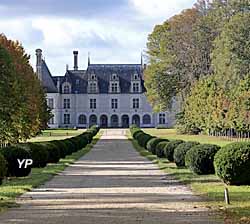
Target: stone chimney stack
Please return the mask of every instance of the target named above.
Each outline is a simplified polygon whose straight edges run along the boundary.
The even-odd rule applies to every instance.
[[[73,51],[74,59],[74,70],[78,70],[78,51]]]
[[[40,81],[41,80],[42,82],[42,50],[40,49],[36,49],[36,73]]]

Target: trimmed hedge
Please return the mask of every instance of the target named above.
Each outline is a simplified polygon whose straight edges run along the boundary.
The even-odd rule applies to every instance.
[[[2,154],[0,154],[0,185],[1,185],[3,180],[7,173],[7,162]]]
[[[167,159],[171,162],[175,161],[174,160],[174,156],[173,158],[175,148],[179,145],[185,142],[182,140],[171,140],[164,148],[164,154]]]
[[[29,174],[31,170],[31,166],[27,166],[26,169],[23,165],[20,169],[19,166],[18,159],[22,160],[25,159],[31,159],[31,154],[25,149],[19,146],[10,146],[2,149],[1,148],[1,153],[4,157],[7,162],[7,176],[12,177],[10,176],[23,177],[29,175]]]
[[[20,144],[20,148],[21,147],[27,150],[31,155],[31,157],[33,161],[32,167],[38,168],[42,168],[46,166],[48,162],[49,154],[47,150],[46,146],[39,143],[27,143],[25,144]]]
[[[215,172],[213,162],[215,154],[219,151],[220,147],[217,145],[206,144],[202,144],[193,147],[186,153],[185,160],[186,165],[190,168],[190,170],[197,174],[201,175],[202,174],[214,174]]]
[[[199,142],[195,142],[189,141],[191,142],[185,142],[180,144],[175,148],[173,158],[174,156],[174,162],[176,163],[177,167],[184,167],[185,165],[185,156],[188,151],[193,147],[200,144]]]
[[[147,143],[154,137],[150,135],[145,133],[141,133],[137,138],[138,143],[141,147],[146,148],[147,144]]]
[[[159,143],[164,141],[165,142],[169,140],[166,139],[156,138],[152,138],[152,139],[148,141],[147,146],[148,152],[149,150],[152,154],[156,154],[156,148]]]
[[[156,153],[157,157],[162,158],[166,157],[165,156],[164,154],[164,150],[165,146],[170,142],[168,141],[162,141],[164,142],[159,142],[161,143],[157,144],[156,149]]]
[[[249,185],[250,183],[250,143],[233,143],[225,146],[216,153],[214,161],[215,170],[217,175],[218,176],[222,179],[224,183],[231,185]]]
[[[24,163],[20,169],[19,166],[18,159],[22,160],[25,159],[32,159],[33,161],[32,167],[45,167],[49,163],[57,163],[60,159],[77,151],[83,148],[92,141],[93,137],[99,132],[99,127],[93,126],[85,132],[77,136],[70,138],[62,140],[57,140],[46,142],[25,143],[11,146],[6,148],[0,149],[0,184],[5,174],[4,168],[4,164],[7,166],[7,176],[13,176],[20,177],[29,175],[31,170],[31,166],[24,168]],[[5,164],[4,161],[8,162]]]

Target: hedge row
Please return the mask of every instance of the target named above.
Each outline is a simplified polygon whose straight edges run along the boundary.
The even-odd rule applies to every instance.
[[[45,142],[23,143],[7,147],[0,149],[0,184],[5,177],[22,177],[27,176],[31,172],[31,168],[40,168],[44,167],[49,163],[57,163],[60,159],[65,157],[83,148],[92,141],[93,137],[99,132],[99,127],[94,126],[89,129],[83,133],[77,136],[70,138],[62,140],[56,140]],[[30,166],[24,167],[24,163],[20,169],[19,164],[23,159],[32,159],[33,161],[32,167]]]
[[[199,175],[206,174],[212,174],[216,173],[218,177],[220,177],[224,183],[234,185],[250,185],[250,143],[233,143],[220,148],[219,146],[210,144],[201,144],[197,142],[185,142],[182,140],[171,140],[154,137],[144,132],[137,127],[133,126],[130,130],[133,137],[138,143],[142,147],[161,158],[167,158],[171,162],[175,162],[178,167],[188,167],[193,172]]]

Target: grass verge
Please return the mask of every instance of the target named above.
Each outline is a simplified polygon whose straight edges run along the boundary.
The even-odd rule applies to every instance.
[[[207,207],[217,211],[222,211],[224,215],[225,223],[239,223],[250,224],[250,186],[228,186],[230,194],[231,205],[225,205],[224,198],[224,185],[219,179],[216,175],[197,175],[193,173],[187,168],[177,168],[175,163],[170,163],[167,159],[163,159],[159,158],[138,145],[137,141],[131,138],[130,132],[128,136],[134,147],[141,155],[147,158],[159,166],[159,168],[169,175],[172,175],[183,183],[186,184],[191,188],[193,192],[203,197],[205,202],[203,204]]]
[[[49,164],[44,168],[33,168],[31,173],[28,177],[18,178],[11,178],[5,181],[0,187],[0,213],[10,207],[15,207],[19,205],[15,203],[15,198],[24,193],[31,190],[33,188],[35,188],[47,181],[57,174],[62,171],[68,166],[89,152],[99,139],[101,135],[100,131],[94,138],[91,144],[89,144],[83,149],[68,156],[64,159],[61,159],[58,163],[54,164]]]

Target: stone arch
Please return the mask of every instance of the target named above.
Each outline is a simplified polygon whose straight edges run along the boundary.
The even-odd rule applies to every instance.
[[[108,116],[104,114],[100,116],[100,127],[103,128],[107,128],[108,126]]]
[[[119,126],[119,119],[118,115],[114,114],[111,116],[111,127],[115,127],[114,128]]]
[[[136,114],[132,116],[132,124],[134,124],[138,126],[139,128],[140,126],[140,116],[137,114]]]
[[[82,114],[80,116],[79,114],[78,120],[78,124],[82,125],[86,125],[87,123],[87,119],[86,115]]]
[[[148,125],[152,124],[151,123],[151,116],[149,114],[145,114],[143,117],[143,124]]]
[[[89,118],[89,125],[90,127],[94,125],[97,125],[97,116],[94,114],[92,114]]]
[[[122,127],[125,128],[129,128],[129,120],[130,120],[128,115],[127,114],[123,114],[125,115],[122,115],[121,119]]]

